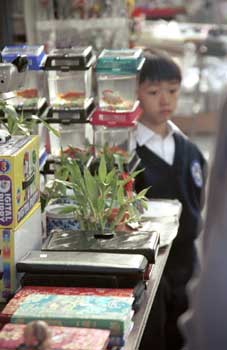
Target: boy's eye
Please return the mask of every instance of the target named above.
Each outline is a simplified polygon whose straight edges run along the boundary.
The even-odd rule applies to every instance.
[[[150,95],[154,95],[153,96],[158,94],[158,91],[156,90],[150,90],[152,91],[148,91],[149,96]]]
[[[173,88],[168,91],[172,94],[174,94],[178,92],[178,89],[177,88]]]

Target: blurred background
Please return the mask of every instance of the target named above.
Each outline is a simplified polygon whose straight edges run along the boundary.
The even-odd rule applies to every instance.
[[[7,45],[14,44],[44,44],[47,53],[53,48],[92,45],[97,53],[104,48],[151,47],[166,50],[177,60],[183,70],[183,83],[178,108],[174,117],[174,122],[201,147],[207,158],[211,157],[214,141],[219,108],[226,89],[227,69],[227,1],[196,0],[186,1],[173,0],[169,1],[161,0],[60,0],[9,0],[0,2],[0,13],[4,14],[0,23],[0,49]]]

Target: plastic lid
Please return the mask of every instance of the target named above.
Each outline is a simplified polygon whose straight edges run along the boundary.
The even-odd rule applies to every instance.
[[[137,73],[137,71],[141,69],[144,59],[142,55],[142,49],[132,49],[112,50],[108,50],[104,49],[101,53],[97,60],[96,71],[102,73],[116,74],[120,74]]]
[[[2,57],[3,61],[8,62],[12,62],[16,57],[21,56],[26,56],[28,60],[28,69],[31,70],[40,70],[41,68],[41,63],[45,55],[44,49],[44,45],[13,45],[11,46],[6,46],[2,51]]]
[[[84,70],[88,69],[93,65],[94,65],[96,61],[96,57],[93,51],[92,46],[85,47],[87,48],[81,47],[75,47],[63,49],[55,49],[50,52],[47,56],[46,60],[44,64],[44,70],[58,70],[62,71],[77,70]]]

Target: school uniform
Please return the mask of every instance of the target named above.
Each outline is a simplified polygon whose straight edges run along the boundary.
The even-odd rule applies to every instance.
[[[176,332],[176,321],[179,315],[184,312],[187,307],[187,299],[185,289],[186,284],[192,276],[192,272],[196,262],[196,253],[194,245],[194,241],[197,236],[199,227],[201,220],[201,202],[203,191],[203,187],[206,175],[206,163],[204,158],[199,150],[172,122],[168,121],[168,125],[169,133],[164,139],[142,124],[138,123],[138,128],[136,136],[136,151],[141,160],[140,166],[144,171],[138,175],[135,181],[135,188],[137,192],[145,188],[151,186],[147,193],[147,198],[157,198],[178,199],[182,204],[182,211],[178,234],[173,242],[169,257],[167,261],[162,280],[160,285],[161,293],[165,294],[166,314],[158,317],[161,318],[163,323],[168,324],[166,332],[171,334],[165,342],[170,345],[163,345],[158,348],[163,349],[177,349],[182,340],[179,334],[174,335]],[[170,346],[171,338],[176,338]]]

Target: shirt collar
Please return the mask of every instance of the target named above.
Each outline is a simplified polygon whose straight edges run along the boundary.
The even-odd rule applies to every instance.
[[[144,145],[150,140],[154,137],[159,135],[149,128],[143,124],[139,122],[138,123],[137,130],[137,134],[136,139],[139,146],[143,146]],[[168,135],[165,137],[167,138],[171,136],[176,132],[180,132],[180,130],[173,122],[169,121],[167,121],[167,125],[169,130]]]

